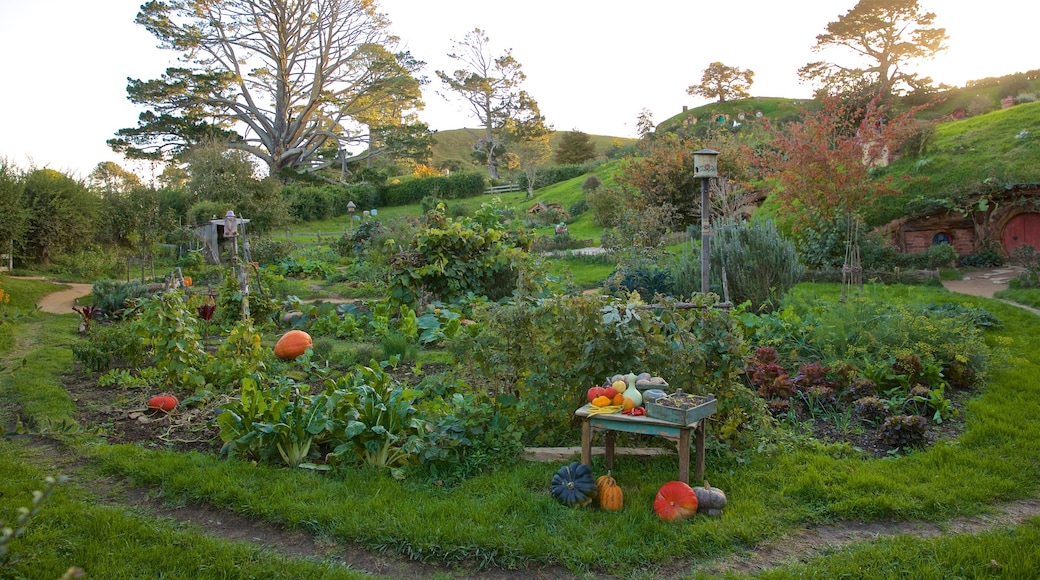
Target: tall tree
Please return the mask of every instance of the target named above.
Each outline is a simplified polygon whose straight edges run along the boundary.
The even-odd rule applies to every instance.
[[[145,81],[128,78],[129,100],[149,109],[140,115],[138,126],[119,130],[108,145],[132,158],[165,159],[207,139],[219,138],[229,147],[250,153],[265,162],[272,176],[283,172],[312,172],[349,161],[346,147],[368,145],[367,124],[397,124],[397,129],[407,131],[401,112],[421,106],[420,81],[414,75],[422,65],[406,52],[394,52],[399,39],[389,35],[387,18],[376,11],[375,0],[151,0],[143,5],[135,20],[159,39],[161,47],[180,52],[183,66],[168,68],[162,78]],[[366,149],[354,158],[388,152],[384,147]]]
[[[25,178],[24,184],[23,203],[28,214],[25,234],[22,239],[21,247],[24,253],[46,265],[54,256],[83,248],[84,244],[92,241],[95,231],[100,200],[81,183],[66,175],[52,169],[38,169],[30,172]]]
[[[943,43],[948,39],[944,28],[934,27],[935,14],[923,11],[916,0],[861,0],[844,15],[827,25],[826,32],[817,36],[814,52],[836,47],[849,49],[866,61],[866,66],[848,66],[822,61],[808,63],[799,70],[799,76],[804,82],[816,82],[824,92],[836,93],[843,92],[847,86],[860,84],[865,77],[876,85],[880,94],[886,95],[900,92],[903,88],[922,89],[929,86],[933,80],[905,70],[910,63],[932,57],[946,48]]]
[[[103,197],[125,194],[142,185],[140,179],[137,175],[110,161],[99,162],[88,176],[87,181],[88,186]]]
[[[648,139],[653,136],[656,127],[653,121],[653,116],[651,111],[647,108],[642,108],[637,117],[636,125],[637,129],[637,134],[640,139]]]
[[[556,144],[556,149],[554,157],[557,163],[563,165],[577,165],[596,158],[596,151],[595,146],[589,135],[574,128],[573,130],[562,134]]]
[[[524,173],[527,183],[528,197],[533,197],[537,173],[551,158],[552,152],[550,141],[554,133],[553,127],[547,123],[536,102],[524,91],[520,91],[520,114],[506,120],[506,145],[509,151],[515,155],[519,167]]]
[[[720,103],[732,98],[750,98],[750,88],[753,83],[754,72],[749,69],[742,69],[728,66],[720,62],[712,62],[703,72],[700,84],[688,87],[687,93],[692,96],[702,96],[709,99],[714,98]]]
[[[447,55],[463,66],[450,74],[439,70],[435,72],[446,88],[462,97],[471,106],[471,111],[483,128],[483,135],[479,137],[476,149],[481,152],[490,178],[499,179],[497,157],[504,153],[503,140],[507,120],[520,114],[524,101],[521,97],[520,85],[526,78],[521,65],[512,55],[511,49],[507,49],[501,56],[494,57],[490,48],[490,40],[484,31],[478,28],[470,32],[462,39],[453,41],[453,51]]]

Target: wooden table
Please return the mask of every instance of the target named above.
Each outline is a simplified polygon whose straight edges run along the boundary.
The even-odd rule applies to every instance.
[[[679,458],[679,480],[689,484],[690,442],[691,430],[695,433],[696,450],[695,477],[698,481],[704,478],[704,455],[705,425],[702,419],[686,425],[682,425],[644,416],[634,416],[617,413],[589,415],[590,403],[575,411],[575,415],[582,418],[582,439],[581,462],[586,465],[591,465],[591,453],[593,429],[605,430],[605,461],[607,469],[612,469],[614,456],[614,432],[627,432],[666,437],[678,440],[677,447]]]

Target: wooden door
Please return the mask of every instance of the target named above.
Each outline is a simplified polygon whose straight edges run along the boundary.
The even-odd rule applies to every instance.
[[[1002,234],[1002,241],[1004,250],[1008,252],[1019,246],[1027,244],[1031,245],[1035,248],[1040,249],[1040,213],[1022,213],[1013,217],[1004,227]]]

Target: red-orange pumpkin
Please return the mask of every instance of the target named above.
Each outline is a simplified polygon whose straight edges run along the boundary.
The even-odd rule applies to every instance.
[[[274,351],[275,356],[283,360],[292,360],[302,355],[312,344],[312,340],[309,334],[300,330],[292,330],[287,332],[277,341]]]
[[[183,278],[183,282],[185,287],[190,287],[194,284],[193,283],[192,277],[188,276],[184,276]]]
[[[697,513],[698,500],[694,491],[686,482],[672,481],[663,485],[657,493],[654,504],[654,510],[661,519],[667,521],[672,521],[692,516]]]
[[[179,402],[175,396],[171,395],[157,395],[150,398],[147,403],[147,407],[150,409],[160,410],[167,413],[173,410]]]

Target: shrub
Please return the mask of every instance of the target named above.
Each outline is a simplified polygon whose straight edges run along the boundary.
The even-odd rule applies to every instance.
[[[1004,260],[1000,253],[992,248],[988,248],[979,253],[959,257],[957,262],[959,267],[972,268],[997,267],[1004,265]]]
[[[602,227],[613,227],[620,219],[621,214],[625,207],[627,196],[624,190],[617,186],[606,186],[584,193],[587,205],[593,213],[593,218],[596,224]]]
[[[315,221],[328,219],[333,216],[333,195],[331,191],[332,186],[322,187],[308,186],[304,187],[285,188],[282,193],[288,198],[291,216],[298,221]]]
[[[602,184],[601,178],[597,175],[591,174],[583,181],[582,186],[582,191],[586,193],[597,190]]]
[[[254,239],[250,243],[250,253],[252,260],[257,262],[262,266],[272,265],[287,258],[300,247],[296,244],[287,240],[278,240],[268,237],[259,237]]]
[[[891,446],[900,448],[911,447],[921,447],[926,443],[927,418],[915,415],[895,415],[885,419],[878,432],[878,436],[881,441]]]
[[[710,246],[710,260],[711,290],[721,296],[724,288],[721,278],[725,275],[730,298],[733,302],[740,303],[750,301],[755,309],[769,311],[778,305],[781,297],[800,280],[804,270],[793,245],[781,237],[772,222],[767,221],[754,224],[726,221],[716,227]],[[685,250],[673,268],[673,272],[676,282],[674,290],[678,295],[687,296],[700,291],[700,256]]]
[[[497,299],[510,295],[516,287],[519,273],[530,265],[530,258],[526,251],[532,243],[526,232],[502,224],[496,208],[484,206],[474,218],[450,218],[445,216],[443,205],[435,211],[424,214],[422,222],[408,241],[407,247],[393,258],[390,268],[392,272],[391,295],[396,302],[415,305],[423,294],[448,302],[471,294]]]
[[[1009,261],[1014,264],[1023,268],[1025,271],[1013,280],[1013,287],[1018,288],[1034,288],[1040,286],[1040,253],[1032,246],[1027,244],[1018,246],[1012,250],[1009,257]]]
[[[350,256],[359,257],[364,255],[371,246],[374,238],[386,230],[380,221],[375,219],[366,221],[346,232],[340,237],[334,245],[335,249],[340,256],[348,257]]]
[[[129,306],[131,301],[147,296],[149,292],[146,286],[138,280],[134,280],[124,283],[109,279],[99,279],[92,285],[92,292],[94,299],[94,306],[100,309],[107,317],[118,317],[122,315],[123,310]]]
[[[589,207],[588,201],[584,198],[582,198],[572,203],[568,210],[571,220],[575,219],[578,216],[587,211],[588,211]]]
[[[743,357],[743,343],[740,331],[726,311],[708,307],[705,300],[691,308],[679,309],[666,300],[660,310],[646,310],[607,295],[554,296],[540,301],[474,305],[474,319],[478,321],[449,344],[457,360],[472,360],[492,391],[519,395],[518,421],[523,427],[526,442],[537,444],[566,444],[574,440],[573,411],[586,402],[585,390],[617,372],[644,371],[667,378],[672,384],[687,385],[694,394],[714,393],[718,399],[717,428],[712,432],[723,440],[740,447],[750,446],[767,429],[768,417],[764,403],[742,384],[739,375]]]
[[[944,243],[931,246],[926,252],[928,266],[933,269],[947,267],[955,263],[958,257],[956,252],[951,245]]]

